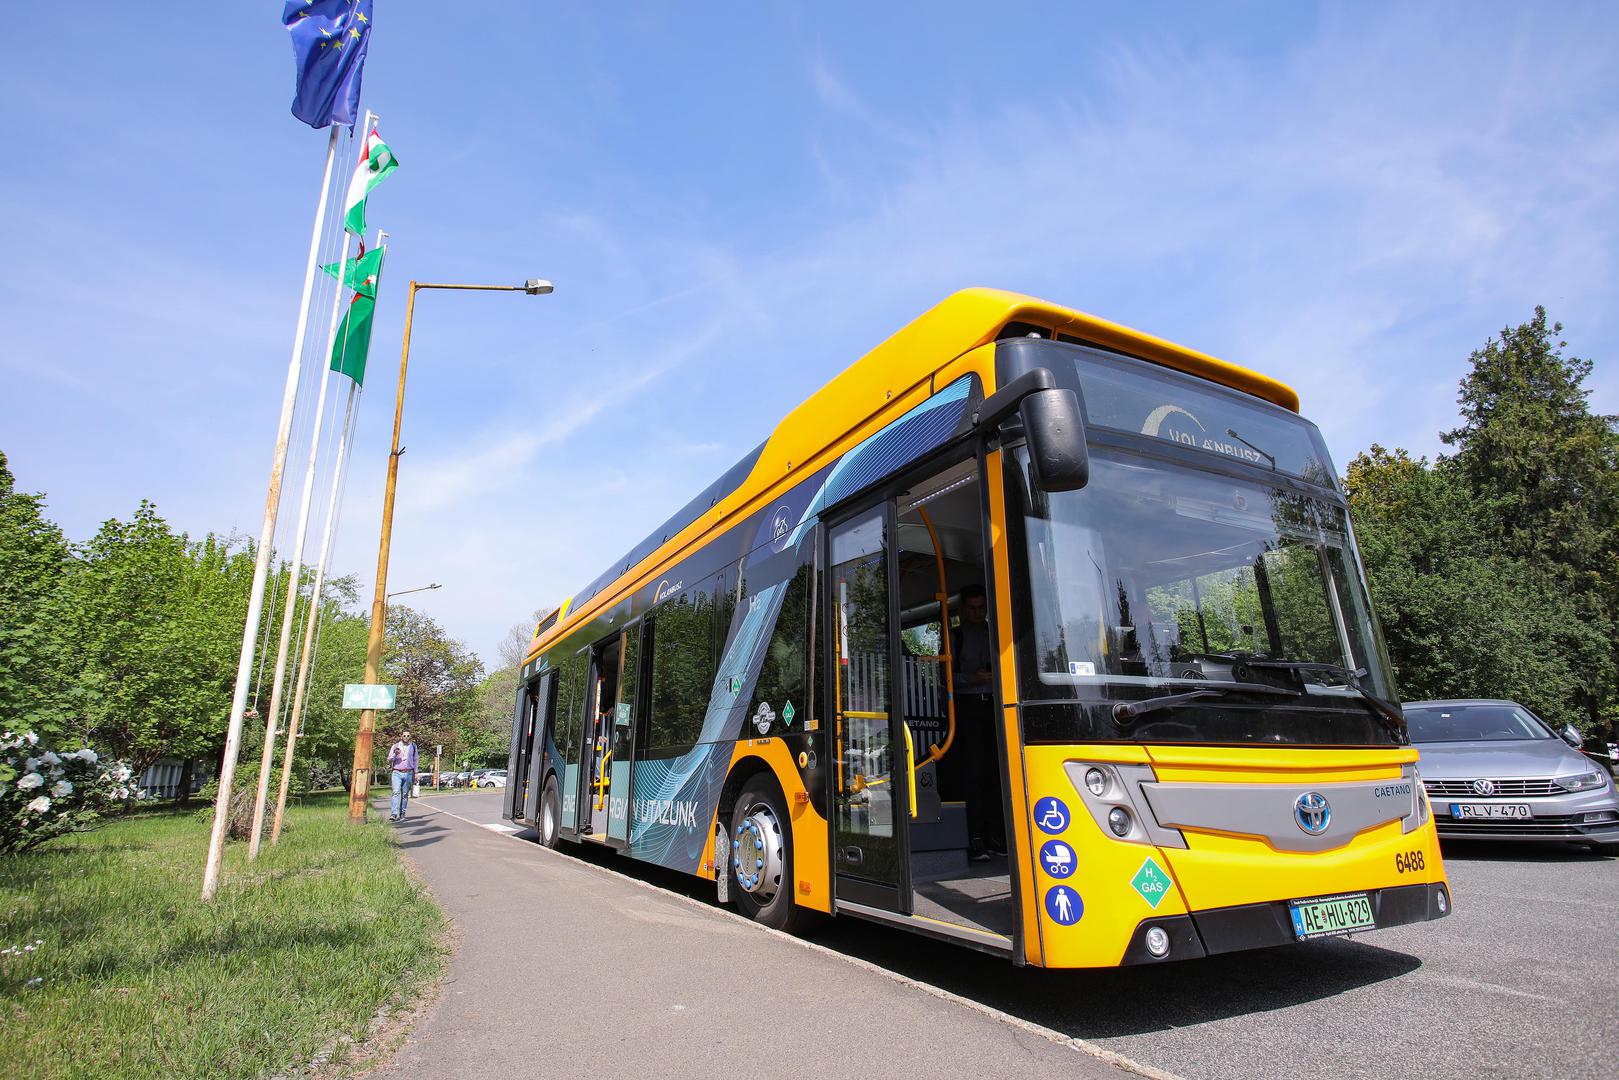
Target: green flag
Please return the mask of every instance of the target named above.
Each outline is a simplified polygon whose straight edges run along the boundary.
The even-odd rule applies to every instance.
[[[374,298],[363,294],[355,295],[334,339],[330,363],[331,370],[349,376],[358,386],[363,384],[375,303]]]
[[[375,298],[377,279],[380,272],[384,249],[380,248],[370,252],[364,252],[363,247],[359,257],[348,262],[342,275],[342,284],[364,296]],[[338,276],[338,263],[322,265],[323,270],[334,278]]]
[[[363,237],[366,231],[365,212],[366,200],[371,190],[394,171],[398,164],[390,149],[381,139],[374,127],[364,141],[361,154],[346,195],[344,206],[344,228],[352,234]]]

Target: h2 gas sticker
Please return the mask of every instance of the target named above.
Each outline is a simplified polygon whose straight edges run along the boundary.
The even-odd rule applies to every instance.
[[[1167,894],[1172,881],[1168,874],[1150,854],[1131,880],[1130,884],[1150,907],[1156,910]]]

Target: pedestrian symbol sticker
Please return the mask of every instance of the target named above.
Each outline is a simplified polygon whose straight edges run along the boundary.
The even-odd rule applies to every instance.
[[[1065,830],[1069,822],[1069,812],[1065,804],[1057,798],[1048,796],[1038,800],[1035,805],[1034,814],[1037,825],[1043,831],[1049,834],[1057,834]]]
[[[1083,901],[1077,892],[1064,885],[1058,885],[1047,891],[1045,898],[1045,907],[1050,918],[1059,925],[1068,926],[1078,922],[1083,914]]]
[[[1167,894],[1171,882],[1168,873],[1149,855],[1132,879],[1131,884],[1152,909],[1156,910]]]
[[[1044,843],[1040,853],[1042,866],[1051,877],[1061,879],[1069,878],[1073,874],[1077,861],[1073,849],[1063,841],[1051,840]]]
[[[784,725],[791,726],[795,714],[795,710],[790,700],[785,703],[781,713],[781,717]]]

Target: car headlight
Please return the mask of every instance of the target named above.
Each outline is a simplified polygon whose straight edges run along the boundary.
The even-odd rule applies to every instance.
[[[1601,772],[1597,770],[1571,776],[1559,777],[1554,778],[1553,783],[1564,790],[1570,792],[1575,792],[1599,788],[1604,785],[1605,780]]]

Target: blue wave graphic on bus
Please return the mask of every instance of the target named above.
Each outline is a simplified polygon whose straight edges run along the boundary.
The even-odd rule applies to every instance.
[[[670,868],[695,871],[704,856],[709,839],[707,830],[728,770],[732,745],[741,733],[764,655],[789,583],[785,580],[754,593],[718,668],[697,746],[675,759],[636,762],[630,843],[633,855]],[[826,475],[814,497],[807,500],[788,541],[795,551],[817,519],[812,512],[882,479],[897,468],[949,440],[959,430],[975,380],[970,374],[954,382],[845,453]],[[733,696],[728,681],[739,672],[743,675],[742,690]]]

